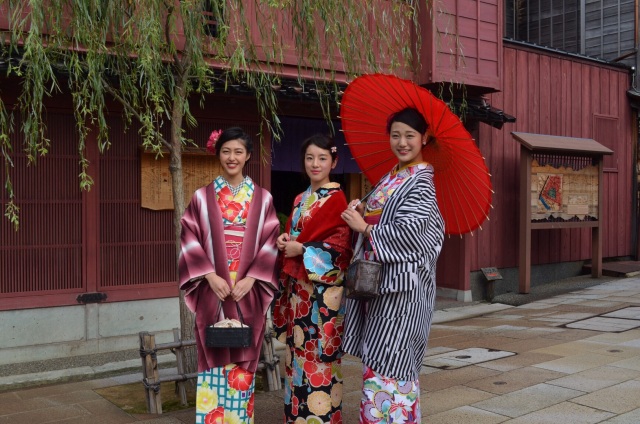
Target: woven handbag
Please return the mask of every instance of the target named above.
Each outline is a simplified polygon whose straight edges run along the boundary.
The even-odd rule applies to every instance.
[[[359,254],[364,244],[363,240],[358,251],[354,255],[351,262],[346,271],[345,277],[346,297],[353,299],[370,299],[378,296],[381,277],[381,270],[382,266],[379,262],[361,259],[355,259]]]
[[[252,328],[246,325],[237,301],[236,306],[242,327],[215,327],[213,324],[206,327],[205,346],[209,347],[232,348],[246,348],[252,345]],[[220,316],[222,305],[222,301],[220,301],[217,316]]]

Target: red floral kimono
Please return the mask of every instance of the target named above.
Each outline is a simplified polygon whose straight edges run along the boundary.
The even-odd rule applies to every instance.
[[[239,192],[234,195],[224,179],[218,177],[213,183],[196,191],[182,219],[181,249],[179,263],[180,288],[185,291],[185,303],[195,314],[195,332],[198,356],[198,388],[196,414],[196,422],[215,422],[220,419],[230,422],[253,422],[253,377],[258,365],[265,328],[265,315],[278,286],[276,275],[277,251],[275,245],[279,227],[271,196],[266,190],[256,187],[250,179],[246,177]],[[246,349],[211,348],[204,346],[205,328],[221,319],[218,313],[219,300],[203,277],[210,272],[214,272],[227,281],[230,286],[246,276],[254,277],[256,281],[252,289],[239,303],[245,321],[253,330],[253,344]],[[238,319],[235,302],[228,300],[223,303],[224,317]]]
[[[342,377],[340,363],[344,313],[344,305],[342,281],[351,256],[349,228],[339,215],[348,206],[345,197],[337,183],[330,183],[312,193],[309,189],[295,198],[293,211],[285,230],[305,247],[303,255],[293,258],[284,258],[281,279],[283,290],[276,302],[274,314],[274,323],[278,339],[287,345],[286,355],[285,422],[291,423],[312,418],[314,423],[342,423]]]

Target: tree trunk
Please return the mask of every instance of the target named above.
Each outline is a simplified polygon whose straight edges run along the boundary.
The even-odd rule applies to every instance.
[[[180,251],[181,219],[185,211],[184,192],[184,184],[182,164],[182,144],[181,139],[183,115],[182,115],[184,99],[184,95],[182,87],[178,87],[174,102],[172,111],[171,128],[170,171],[172,179],[172,189],[174,209],[174,216],[173,221],[175,234],[176,256],[176,270],[178,265]],[[180,298],[179,302],[180,312],[180,334],[182,340],[189,340],[195,338],[194,331],[194,315],[187,307],[184,300],[184,292],[180,290]],[[192,373],[197,371],[197,353],[194,347],[185,348],[183,359],[185,359],[185,373]],[[195,386],[195,381],[189,379],[187,384]]]

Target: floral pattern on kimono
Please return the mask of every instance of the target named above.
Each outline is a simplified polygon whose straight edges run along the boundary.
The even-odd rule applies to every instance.
[[[216,197],[223,219],[223,225],[225,229],[225,243],[227,247],[228,265],[232,281],[235,282],[240,260],[240,256],[242,241],[242,236],[238,233],[243,233],[247,218],[250,204],[254,193],[254,185],[252,180],[246,176],[239,186],[233,191],[227,182],[222,176],[218,176],[214,181]],[[236,194],[232,193],[236,190]]]
[[[390,378],[386,378],[367,366],[363,364],[363,392],[364,398],[361,404],[360,413],[360,423],[367,424],[380,424],[384,423],[403,424],[418,424],[420,415],[420,391],[418,381],[401,381]]]
[[[234,364],[213,368],[198,375],[196,403],[196,424],[248,424],[254,422],[254,391],[255,385],[254,374]]]
[[[287,344],[286,356],[285,423],[342,423],[342,373],[340,363],[344,313],[344,304],[342,280],[350,258],[349,240],[350,234],[347,225],[337,228],[324,240],[303,242],[304,250],[302,259],[307,278],[298,280],[282,272],[281,279],[283,290],[275,305],[274,324],[278,340]],[[291,217],[290,234],[294,240],[307,225],[314,225],[313,217],[331,196],[340,192],[339,184],[331,183],[313,192],[309,189],[296,197]],[[334,213],[339,215],[346,206],[346,200],[340,211],[337,207]]]

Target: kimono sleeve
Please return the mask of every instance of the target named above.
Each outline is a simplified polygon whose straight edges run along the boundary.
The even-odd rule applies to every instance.
[[[273,203],[272,197],[269,193],[265,191],[265,198],[263,208],[263,221],[260,227],[260,233],[258,239],[258,249],[252,264],[246,274],[267,285],[270,289],[274,291],[278,289],[277,267],[276,264],[278,256],[278,252],[276,248],[276,240],[279,234],[280,224]]]
[[[196,191],[181,220],[182,228],[180,242],[180,252],[178,264],[180,289],[184,290],[188,294],[195,289],[204,276],[211,272],[215,272],[214,262],[211,251],[208,253],[203,241],[210,235],[206,227],[204,220],[208,220],[208,216],[206,212],[206,203],[200,197],[201,193]]]

